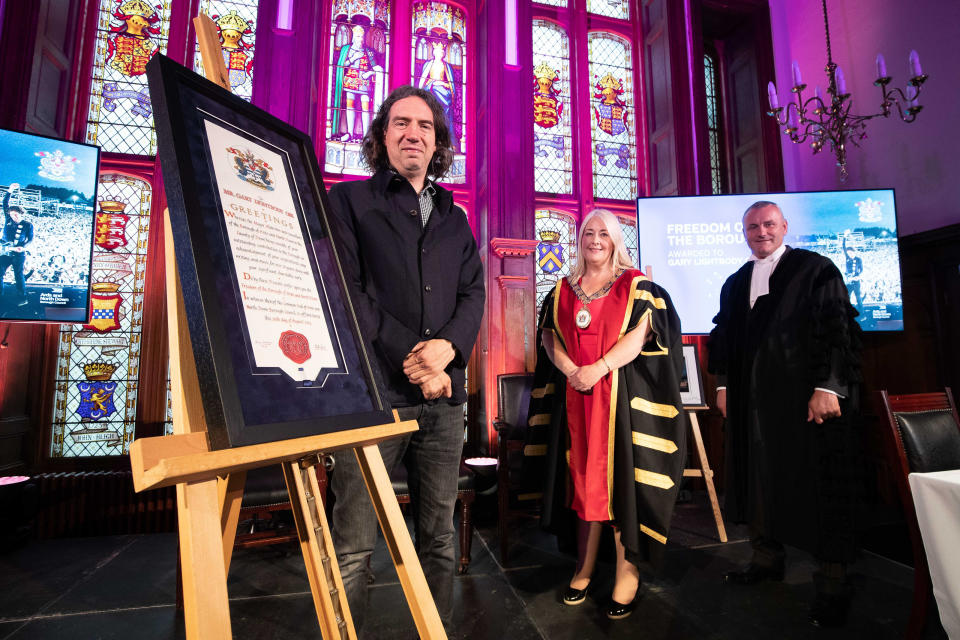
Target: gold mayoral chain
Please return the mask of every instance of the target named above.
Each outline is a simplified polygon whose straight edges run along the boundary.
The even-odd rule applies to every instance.
[[[589,303],[607,294],[622,273],[622,270],[615,273],[613,277],[600,289],[589,296],[584,293],[578,282],[575,282],[568,278],[568,282],[571,288],[583,306],[577,313],[575,319],[576,326],[581,329],[586,329],[590,324],[592,320],[592,316],[588,309]]]

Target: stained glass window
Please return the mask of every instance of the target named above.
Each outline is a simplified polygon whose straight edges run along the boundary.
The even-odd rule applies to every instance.
[[[450,128],[454,157],[453,163],[444,181],[452,183],[464,183],[466,174],[465,164],[467,143],[465,122],[466,112],[465,93],[468,79],[466,73],[467,64],[466,55],[467,37],[465,12],[457,6],[435,1],[418,1],[413,3],[412,22],[413,55],[412,66],[412,84],[431,92],[442,105]]]
[[[617,218],[620,223],[626,247],[635,267],[639,267],[638,252],[638,230],[636,220],[631,217],[617,215]]]
[[[586,0],[587,12],[599,15],[622,19],[626,20],[630,18],[629,0]]]
[[[257,14],[259,0],[201,0],[198,10],[211,18],[216,25],[220,36],[223,57],[227,68],[232,92],[248,101],[252,98],[252,85]],[[194,70],[203,76],[202,61],[198,44],[194,56]]]
[[[573,194],[572,141],[570,103],[570,68],[569,43],[565,31],[554,23],[544,20],[533,20],[533,52],[534,154],[535,191],[562,194]]]
[[[631,45],[626,39],[608,32],[593,32],[588,35],[588,51],[590,86],[592,156],[594,197],[622,200],[632,200],[636,198],[636,149],[634,125],[634,99]]]
[[[92,317],[90,324],[60,325],[51,445],[51,457],[111,456],[126,454],[134,435],[138,391],[143,295],[152,190],[148,182],[118,174],[101,174],[99,182],[91,299]]]
[[[703,59],[705,72],[705,84],[708,140],[711,177],[712,193],[719,194],[723,191],[720,163],[719,128],[719,98],[716,80],[716,65],[711,55],[705,54]]]
[[[99,18],[90,93],[86,141],[98,145],[106,152],[152,155],[156,154],[156,139],[153,126],[152,109],[145,74],[146,63],[157,53],[166,53],[170,14],[170,0],[100,0]]]
[[[326,130],[325,159],[325,170],[329,172],[365,175],[370,172],[361,164],[360,143],[385,96],[388,83],[390,31],[390,0],[333,0],[329,35],[330,43],[328,114]]]
[[[535,213],[535,233],[540,242],[537,248],[535,270],[536,298],[538,313],[543,300],[559,279],[569,274],[569,264],[576,256],[576,221],[571,215],[558,211],[546,209],[538,209]]]

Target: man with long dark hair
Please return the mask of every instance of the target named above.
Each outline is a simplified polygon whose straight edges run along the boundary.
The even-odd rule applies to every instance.
[[[340,256],[351,285],[362,328],[370,338],[387,398],[403,420],[418,420],[418,432],[379,444],[388,471],[402,459],[407,469],[418,555],[445,628],[451,629],[455,561],[453,516],[463,441],[464,370],[478,332],[485,299],[482,270],[476,244],[463,210],[454,205],[451,193],[433,181],[446,173],[453,161],[450,133],[442,107],[431,93],[407,85],[394,90],[383,102],[362,143],[363,160],[375,174],[367,180],[341,183],[330,189],[333,227]],[[366,608],[370,557],[376,541],[377,523],[353,451],[338,452],[330,486],[336,498],[331,529],[352,616],[358,630],[362,627]]]

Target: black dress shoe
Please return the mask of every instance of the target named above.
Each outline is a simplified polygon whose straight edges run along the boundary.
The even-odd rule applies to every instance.
[[[586,597],[589,585],[582,589],[575,589],[568,586],[563,595],[563,603],[567,605],[574,606],[582,604]]]
[[[823,628],[837,628],[845,625],[851,599],[850,596],[818,593],[810,610],[809,619],[813,625]]]
[[[636,596],[629,604],[623,604],[618,602],[612,598],[605,611],[607,617],[612,620],[617,620],[625,618],[631,615],[636,605],[637,599]]]
[[[729,584],[752,585],[760,582],[764,580],[769,580],[782,581],[784,576],[784,569],[782,566],[778,567],[768,567],[751,563],[744,568],[738,570],[727,572],[724,576],[724,582]]]

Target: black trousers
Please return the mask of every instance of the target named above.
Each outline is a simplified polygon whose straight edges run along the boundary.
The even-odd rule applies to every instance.
[[[25,281],[23,273],[23,269],[25,261],[25,255],[21,252],[11,252],[0,255],[0,295],[2,295],[3,283],[3,279],[8,268],[13,267],[16,288],[21,297],[25,295]]]

